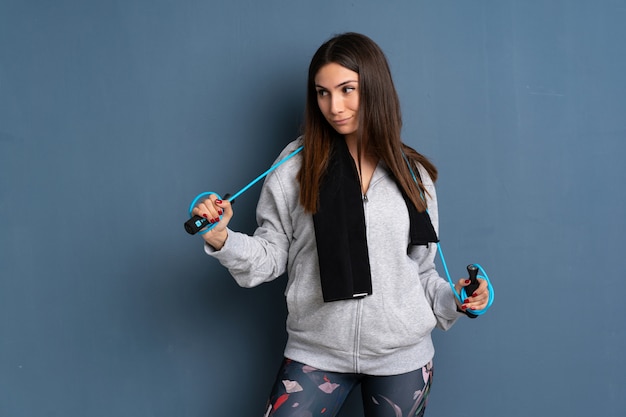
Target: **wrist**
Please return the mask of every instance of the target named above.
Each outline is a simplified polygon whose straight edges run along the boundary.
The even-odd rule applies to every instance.
[[[212,230],[210,231],[203,236],[206,243],[210,245],[214,250],[218,251],[222,249],[225,244],[228,237],[228,231],[225,229],[220,231]]]

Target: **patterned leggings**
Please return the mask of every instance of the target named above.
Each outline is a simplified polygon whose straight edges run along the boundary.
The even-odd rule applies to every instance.
[[[264,417],[335,417],[353,388],[360,384],[365,417],[423,417],[433,375],[432,362],[420,369],[404,374],[392,376],[371,376],[359,374],[326,372],[289,359],[284,359],[270,396]]]

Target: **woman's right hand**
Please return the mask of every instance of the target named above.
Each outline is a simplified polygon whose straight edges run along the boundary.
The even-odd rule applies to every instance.
[[[209,198],[201,202],[192,210],[192,214],[206,218],[212,224],[216,224],[212,229],[202,235],[203,239],[216,250],[220,250],[224,245],[228,236],[227,226],[230,220],[233,216],[232,204],[227,200],[219,200],[216,195],[210,195]]]

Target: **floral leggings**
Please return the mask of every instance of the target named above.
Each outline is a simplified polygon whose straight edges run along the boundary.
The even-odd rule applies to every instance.
[[[423,417],[433,375],[432,362],[417,370],[405,374],[390,376],[371,376],[359,374],[326,372],[289,359],[284,359],[271,392],[264,417],[335,417],[353,388],[360,384],[365,417]]]

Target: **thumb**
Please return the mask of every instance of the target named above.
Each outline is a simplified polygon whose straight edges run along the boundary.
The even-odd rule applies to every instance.
[[[455,289],[458,295],[459,294],[460,294],[462,288],[467,286],[471,283],[470,279],[466,278],[462,278],[458,280],[458,281],[455,285]]]

